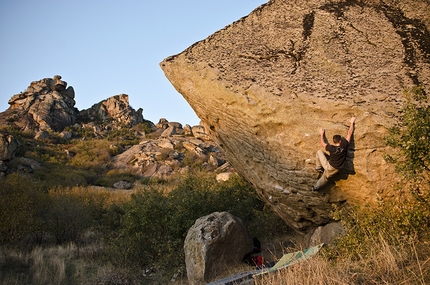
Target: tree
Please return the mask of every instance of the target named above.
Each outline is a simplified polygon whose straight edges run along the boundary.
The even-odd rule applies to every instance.
[[[422,87],[418,86],[405,91],[406,102],[402,110],[403,114],[398,125],[390,129],[389,135],[385,138],[388,145],[398,150],[395,154],[386,156],[386,160],[396,164],[396,171],[401,174],[408,180],[416,182],[429,181],[430,167],[430,108],[428,99]]]

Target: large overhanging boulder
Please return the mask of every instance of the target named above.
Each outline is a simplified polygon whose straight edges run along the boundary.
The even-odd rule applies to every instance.
[[[223,150],[228,160],[236,170],[255,186],[260,196],[290,225],[301,231],[331,221],[332,204],[341,204],[345,201],[364,204],[375,201],[377,196],[391,189],[396,177],[392,167],[384,162],[383,155],[386,150],[383,138],[387,133],[387,128],[397,121],[404,101],[403,90],[422,83],[425,93],[429,94],[430,65],[429,1],[382,1],[294,1],[272,0],[256,9],[250,14],[188,48],[180,54],[169,57],[160,64],[166,76],[192,107],[213,139]],[[351,160],[349,169],[336,177],[327,187],[318,192],[312,192],[311,187],[318,177],[313,168],[315,153],[319,148],[319,127],[325,127],[328,138],[337,133],[345,136],[349,125],[349,117],[357,116],[355,136],[350,154]]]

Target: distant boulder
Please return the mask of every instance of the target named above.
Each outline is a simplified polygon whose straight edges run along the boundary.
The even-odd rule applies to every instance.
[[[4,133],[0,133],[0,178],[5,176],[5,174],[8,170],[9,169],[7,164],[6,163],[14,158],[16,152],[20,146],[20,144],[18,140],[13,136],[9,134]]]
[[[15,153],[20,145],[19,141],[14,137],[12,135],[0,133],[0,161],[6,161],[10,160],[14,157]]]
[[[201,125],[196,125],[198,126],[194,126],[191,128],[193,136],[200,139],[201,139],[205,141],[210,141],[212,140],[208,133],[207,134],[206,129],[205,127]]]
[[[160,136],[163,137],[169,137],[176,134],[177,133],[176,128],[175,126],[170,126],[164,131],[163,132]]]
[[[121,94],[110,97],[98,103],[93,105],[91,108],[80,111],[80,119],[84,121],[100,121],[118,123],[128,126],[133,126],[144,122],[143,115],[143,109],[139,108],[137,111],[129,105],[129,96],[126,94]]]
[[[133,184],[128,181],[124,180],[120,180],[122,181],[119,181],[113,184],[113,187],[117,189],[128,189],[132,188]]]
[[[34,138],[36,139],[34,140],[48,140],[50,137],[49,133],[46,131],[40,131],[36,133]]]
[[[73,87],[67,87],[67,82],[61,80],[61,76],[57,75],[52,78],[45,78],[39,81],[32,82],[25,91],[15,95],[8,102],[10,106],[5,112],[0,113],[0,122],[4,125],[8,125],[23,131],[46,130],[62,131],[65,127],[75,123],[77,115],[77,109],[74,108],[75,103],[74,99],[75,95]]]

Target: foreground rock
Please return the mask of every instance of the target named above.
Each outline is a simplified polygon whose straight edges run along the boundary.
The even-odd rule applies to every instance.
[[[329,246],[333,245],[334,241],[341,236],[345,234],[345,230],[340,222],[335,222],[316,228],[315,231],[311,232],[305,236],[305,246],[310,247],[315,246],[322,243]]]
[[[184,244],[186,268],[187,268],[187,276],[190,283],[194,285],[201,284],[205,284],[217,277],[228,272],[228,269],[242,262],[244,256],[253,250],[253,241],[240,220],[229,213],[225,212],[216,212],[198,219],[188,232]]]
[[[387,128],[395,124],[404,100],[402,93],[404,89],[422,83],[426,93],[430,94],[430,19],[428,1],[302,1],[271,0],[243,18],[190,47],[180,54],[165,59],[160,65],[170,81],[189,103],[205,125],[210,137],[220,146],[233,167],[256,187],[261,198],[291,226],[301,231],[331,222],[332,204],[342,205],[345,201],[362,204],[375,201],[377,196],[392,188],[395,178],[393,168],[384,162],[383,155],[387,150],[383,141]],[[348,128],[348,120],[353,115],[357,116],[355,137],[349,154],[348,168],[335,177],[330,184],[319,192],[310,192],[318,174],[313,171],[316,151],[320,148],[318,131],[320,127],[326,128],[328,138],[337,133],[345,136]]]

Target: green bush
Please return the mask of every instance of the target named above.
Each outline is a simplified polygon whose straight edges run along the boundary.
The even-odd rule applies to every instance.
[[[108,141],[116,141],[119,146],[123,147],[135,145],[139,143],[139,140],[137,136],[135,131],[129,128],[125,127],[123,127],[123,128],[110,131],[107,136]]]
[[[59,187],[49,191],[50,204],[46,214],[46,230],[53,235],[57,244],[69,242],[81,242],[84,235],[91,229],[95,229],[100,228],[107,211],[108,203],[107,201],[110,195],[103,191],[96,191],[86,187],[74,187],[70,188],[64,187]]]
[[[151,121],[147,121],[145,120],[144,122],[136,125],[132,127],[132,129],[140,132],[144,132],[145,134],[149,134],[153,132],[152,127],[153,127],[153,123]]]
[[[81,141],[77,142],[69,149],[75,153],[75,155],[71,160],[70,164],[77,167],[81,168],[94,170],[95,172],[100,173],[106,172],[110,167],[111,162],[111,158],[109,150],[110,143],[105,140],[90,140],[88,141]]]
[[[119,181],[124,180],[129,182],[133,184],[139,177],[139,176],[132,173],[128,171],[123,170],[119,170],[113,169],[114,170],[110,170],[104,175],[95,181],[95,185],[107,187],[113,187],[113,184]]]
[[[67,187],[80,186],[90,185],[94,183],[98,176],[92,169],[82,169],[77,167],[59,164],[51,163],[44,163],[43,167],[39,168],[34,171],[33,178],[41,181],[45,189],[50,189],[55,188],[59,186]]]
[[[119,229],[119,237],[111,237],[111,246],[112,260],[116,260],[123,264],[144,266],[153,265],[166,268],[182,267],[184,258],[183,243],[189,228],[195,223],[196,219],[216,211],[227,211],[242,219],[245,226],[249,228],[251,235],[261,234],[261,237],[283,233],[286,228],[285,224],[278,218],[264,220],[269,217],[263,206],[263,202],[258,199],[255,191],[250,184],[238,177],[234,178],[222,183],[216,182],[214,176],[199,176],[191,175],[182,179],[174,190],[165,194],[160,188],[148,187],[132,196],[130,203],[125,206]]]
[[[391,129],[389,135],[385,138],[387,145],[394,147],[398,151],[394,154],[385,156],[388,161],[396,164],[396,170],[408,180],[414,180],[419,183],[424,180],[428,181],[430,172],[430,108],[427,97],[422,88],[416,87],[412,89],[405,91],[406,102],[403,108],[403,115],[399,124]]]
[[[19,245],[25,239],[31,238],[38,239],[44,225],[43,216],[48,206],[48,197],[41,184],[32,180],[29,176],[18,174],[10,174],[4,179],[0,180],[0,244]]]
[[[93,128],[89,127],[79,127],[69,126],[64,129],[66,131],[68,131],[74,134],[74,136],[86,139],[92,139],[96,137],[95,133]]]
[[[203,156],[199,156],[193,152],[189,151],[186,151],[182,162],[183,166],[187,166],[191,168],[191,169],[200,170],[202,169],[203,161],[204,163],[205,157]]]
[[[335,218],[340,219],[347,230],[346,234],[337,240],[337,251],[336,255],[344,258],[348,256],[357,259],[365,258],[367,254],[372,252],[372,247],[382,239],[392,246],[399,246],[419,241],[428,241],[430,238],[430,209],[429,205],[426,201],[430,201],[430,196],[428,195],[423,200],[413,199],[385,199],[384,202],[380,202],[376,208],[368,206],[361,208],[356,207],[346,208],[335,211]]]

